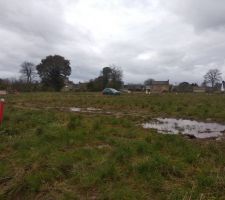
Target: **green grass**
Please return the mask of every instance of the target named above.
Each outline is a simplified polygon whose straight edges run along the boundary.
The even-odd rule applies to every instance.
[[[107,97],[94,93],[29,93],[25,94],[7,96],[4,122],[0,130],[0,199],[172,199],[225,199],[225,148],[224,141],[206,140],[189,140],[178,135],[161,135],[152,130],[143,130],[139,124],[156,116],[171,116],[204,120],[209,119],[225,123],[225,96],[217,94],[211,95],[181,94],[177,95],[171,94],[147,96],[140,94],[132,94],[115,97]],[[111,114],[77,113],[69,113],[69,107],[93,107],[113,112]]]

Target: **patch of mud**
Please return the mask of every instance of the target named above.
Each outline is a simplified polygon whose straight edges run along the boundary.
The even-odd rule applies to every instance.
[[[86,109],[88,110],[86,111],[102,111],[102,109],[95,108],[91,107],[90,107]]]
[[[106,144],[101,144],[103,145],[98,145],[97,148],[100,149],[106,149],[104,148],[109,149],[112,147],[110,145]]]
[[[95,148],[100,149],[111,149],[112,147],[110,145],[106,144],[98,144],[100,145],[96,145],[90,146],[88,145],[82,148],[86,149],[91,149]]]
[[[102,111],[102,109],[94,108],[91,107],[87,108],[72,107],[70,109],[71,112],[97,112]]]
[[[81,112],[81,108],[73,107],[69,109],[71,110],[69,111],[74,112]]]
[[[225,125],[220,124],[216,123],[200,122],[192,120],[181,119],[167,118],[156,118],[156,119],[148,123],[146,123],[142,124],[143,128],[148,129],[156,129],[159,133],[166,134],[182,134],[187,136],[191,138],[198,138],[202,139],[207,138],[220,138],[224,136],[225,130]]]
[[[105,111],[101,109],[97,108],[90,107],[86,108],[72,107],[70,109],[71,112],[76,112],[87,113],[102,114],[111,114],[113,113],[109,111]]]

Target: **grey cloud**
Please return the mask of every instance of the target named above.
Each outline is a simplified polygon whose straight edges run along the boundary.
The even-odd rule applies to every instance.
[[[194,26],[196,30],[217,29],[224,28],[225,26],[225,1],[223,0],[219,0],[215,1],[211,0],[187,0],[183,1],[177,0],[173,0],[169,1],[161,0],[163,3],[165,5],[173,12],[178,15],[183,17],[184,20]]]
[[[38,64],[42,58],[50,54],[59,54],[65,57],[71,61],[72,71],[71,79],[78,81],[86,81],[99,75],[101,68],[111,64],[115,64],[122,67],[124,74],[124,78],[126,82],[142,82],[149,77],[164,80],[171,79],[174,83],[185,80],[194,82],[201,81],[204,74],[208,69],[217,67],[225,73],[225,38],[224,34],[225,28],[225,2],[221,0],[214,1],[210,0],[172,0],[168,1],[164,0],[115,0],[111,1],[97,0],[86,0],[78,1],[68,0],[64,1],[58,0],[22,0],[18,1],[14,0],[9,0],[5,1],[0,1],[0,36],[1,40],[0,53],[0,77],[7,77],[18,76],[19,66],[25,59]],[[84,20],[79,23],[79,15],[71,15],[77,20],[71,19],[74,23],[70,24],[65,17],[69,8],[76,8],[80,3]],[[97,13],[101,15],[95,19],[103,20],[100,24],[105,26],[103,37],[96,37],[98,30],[104,27],[90,27],[85,23],[91,21],[92,15]],[[85,6],[94,6],[89,11],[97,9],[95,13],[86,13]],[[114,16],[117,12],[121,15],[121,19]],[[108,14],[106,18],[111,20],[111,24],[103,18]],[[107,27],[112,28],[108,32]],[[92,24],[97,23],[93,20]],[[103,10],[104,15],[101,16]]]
[[[79,48],[92,40],[91,36],[88,35],[87,31],[79,27],[72,27],[65,22],[63,16],[64,15],[62,5],[57,1],[49,0],[43,1],[45,0],[38,1],[32,0],[28,1],[24,0],[19,1],[10,0],[6,1],[0,1],[0,35],[2,42],[0,54],[1,61],[0,65],[1,77],[6,77],[10,75],[18,76],[19,66],[24,60],[29,60],[37,64],[41,59],[50,54],[55,54],[60,53],[63,55],[70,55],[70,53],[79,52],[83,52]],[[75,51],[72,45],[73,45],[77,48]],[[72,52],[68,53],[68,48]],[[81,57],[83,56],[77,55]]]
[[[38,1],[31,0],[29,1],[24,0],[18,1],[9,0],[7,1],[0,1],[0,14],[1,20],[0,22],[1,26],[25,36],[32,34],[38,36],[36,37],[41,37],[48,41],[53,38],[57,38],[63,34],[59,31],[64,29],[63,22],[61,18],[62,13],[62,9],[57,1],[42,1],[44,0]]]

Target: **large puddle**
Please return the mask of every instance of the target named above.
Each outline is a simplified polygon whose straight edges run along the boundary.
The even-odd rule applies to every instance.
[[[104,114],[111,114],[111,112],[105,111],[102,110],[102,109],[90,107],[86,108],[75,107],[71,107],[70,110],[71,112],[75,112],[88,113]]]
[[[220,138],[225,132],[225,125],[220,124],[216,123],[208,123],[195,121],[182,119],[166,118],[157,118],[149,123],[145,123],[144,122],[143,127],[147,129],[156,129],[159,133],[168,134],[181,134],[189,136],[195,138],[202,138],[200,139],[207,138]]]

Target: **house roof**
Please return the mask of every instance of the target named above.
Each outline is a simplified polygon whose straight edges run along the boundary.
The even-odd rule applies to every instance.
[[[154,81],[153,80],[152,85],[169,85],[169,80],[167,81]]]
[[[128,84],[123,86],[127,87],[131,87],[133,88],[136,87],[134,88],[140,87],[144,87],[144,85],[140,84]]]

